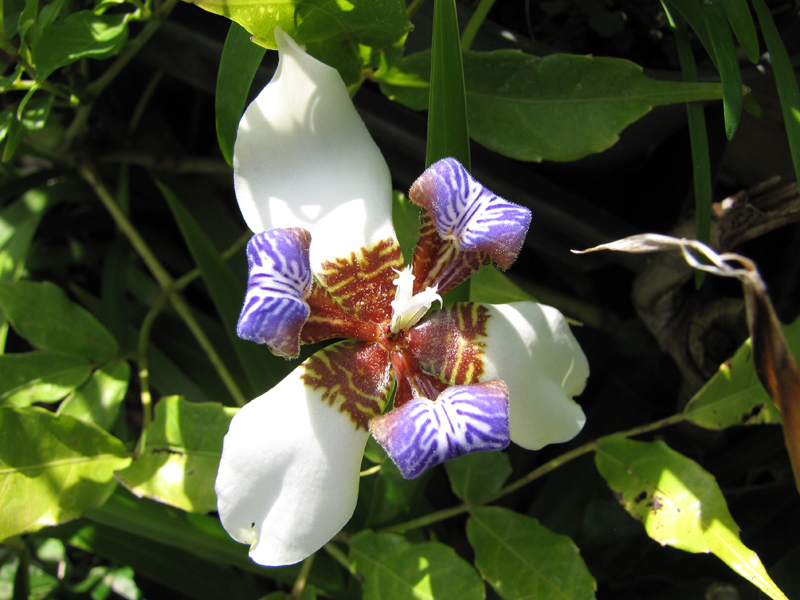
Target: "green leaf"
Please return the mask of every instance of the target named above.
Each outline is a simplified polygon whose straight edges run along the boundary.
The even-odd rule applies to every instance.
[[[634,517],[643,522],[648,535],[657,542],[693,553],[712,552],[731,568],[774,599],[787,600],[768,575],[758,556],[741,542],[738,526],[729,513],[726,502],[713,476],[693,461],[671,449],[661,441],[651,443],[632,441],[620,436],[600,438],[595,458],[597,468],[626,510]]]
[[[49,21],[44,24],[31,49],[37,77],[40,81],[49,76],[52,72],[81,58],[103,59],[117,54],[125,44],[128,36],[127,24],[130,14],[98,15],[89,9],[71,14],[60,25]]]
[[[531,301],[535,299],[514,283],[510,278],[493,266],[483,268],[470,278],[470,301],[496,304],[500,304],[521,301]]]
[[[400,518],[410,518],[416,501],[420,498],[429,480],[430,475],[424,474],[420,477],[410,480],[404,478],[394,463],[389,460],[382,448],[376,449],[377,444],[371,437],[367,450],[382,455],[382,466],[379,472],[362,478],[360,482],[358,501],[353,518],[347,528],[353,531],[357,528],[374,527],[388,523]]]
[[[49,196],[44,192],[35,189],[29,191],[19,199],[0,211],[0,279],[18,279],[21,274],[34,234],[45,211],[49,204]]]
[[[402,250],[405,264],[410,264],[413,256],[413,252],[419,237],[420,226],[421,220],[419,207],[408,199],[406,195],[400,192],[393,190],[392,218],[395,231]]]
[[[139,457],[126,469],[117,474],[122,483],[135,493],[191,512],[204,513],[216,510],[216,500],[214,485],[222,448],[223,437],[236,410],[215,403],[191,404],[179,397],[173,396],[161,399],[156,406],[154,420],[147,429],[145,448]]]
[[[771,61],[780,100],[782,113],[790,148],[796,179],[800,182],[800,92],[794,71],[794,67],[767,5],[763,0],[753,0],[753,5],[755,9]]]
[[[748,5],[747,0],[722,0],[722,6],[729,23],[742,49],[750,61],[755,64],[759,62],[760,54],[758,38],[753,18]]]
[[[451,157],[455,158],[469,171],[471,170],[467,108],[460,38],[455,0],[434,0],[433,33],[431,54],[430,85],[428,112],[426,167],[444,158]]]
[[[400,536],[388,534],[376,534],[364,531],[350,539],[350,558],[355,567],[363,576],[363,600],[417,600],[421,599],[452,600],[482,600],[484,593],[483,583],[472,567],[457,555],[451,547],[435,542],[411,543]]]
[[[90,379],[61,404],[57,413],[64,415],[68,415],[94,424],[103,429],[110,431],[116,422],[127,391],[130,375],[130,366],[124,360],[114,360],[95,371]]]
[[[251,397],[258,395],[271,388],[281,380],[291,369],[293,364],[280,357],[273,355],[266,346],[241,339],[236,334],[236,328],[246,289],[223,260],[220,254],[189,212],[165,185],[158,183],[160,189],[171,209],[183,236],[208,288],[217,311],[223,322],[225,331],[232,344],[238,358],[251,386]]]
[[[0,404],[19,407],[28,406],[36,402],[52,402],[60,400],[69,394],[88,379],[92,370],[92,365],[85,358],[57,354],[49,352],[31,352],[29,353],[0,355]]]
[[[219,146],[227,163],[232,164],[233,150],[239,123],[241,119],[253,79],[266,51],[263,47],[251,42],[249,33],[236,22],[232,21],[225,43],[220,61],[215,98],[216,126]]]
[[[79,517],[87,510],[103,503],[115,489],[114,472],[128,465],[130,461],[121,442],[100,429],[68,416],[58,416],[38,407],[22,409],[2,407],[0,413],[0,488],[5,491],[0,495],[0,540]]]
[[[477,507],[467,523],[467,536],[475,552],[475,563],[482,575],[503,599],[512,600],[526,598],[547,599],[551,598],[577,600],[594,599],[595,581],[579,554],[579,550],[569,537],[552,532],[540,524],[537,520],[501,507]]]
[[[480,503],[499,490],[512,472],[510,461],[507,454],[500,452],[474,452],[449,461],[445,465],[447,473],[453,493],[461,499],[474,504]]]
[[[737,425],[768,424],[778,424],[782,421],[780,414],[761,384],[756,374],[753,361],[751,341],[747,340],[737,351],[733,357],[721,365],[719,371],[695,395],[686,406],[684,413],[689,421],[707,429],[718,430]],[[795,331],[800,332],[798,320],[793,327]]]
[[[704,19],[710,38],[713,50],[717,60],[717,66],[722,80],[725,126],[727,138],[732,139],[740,120],[743,101],[742,80],[732,34],[720,0],[704,0],[701,4]]]
[[[722,98],[722,85],[713,83],[693,83],[654,80],[644,75],[638,65],[623,59],[556,54],[541,58],[510,50],[501,50],[489,53],[469,52],[463,54],[470,135],[476,141],[490,149],[516,159],[532,161],[548,160],[569,161],[602,151],[615,144],[621,131],[659,105],[717,99]],[[407,57],[385,72],[380,79],[381,88],[388,97],[417,110],[426,109],[430,68],[430,53],[422,52]]]
[[[19,335],[38,348],[64,354],[83,357],[99,363],[114,357],[118,350],[116,341],[102,324],[87,311],[67,298],[66,294],[57,286],[49,282],[36,282],[22,280],[15,283],[0,281],[0,307]]]
[[[274,38],[273,29],[278,26],[293,37],[299,44],[305,45],[308,52],[320,60],[338,69],[347,85],[360,82],[363,63],[358,44],[375,48],[385,48],[394,44],[406,35],[410,28],[403,0],[342,0],[334,2],[327,0],[269,0],[255,3],[250,0],[198,0],[194,3],[205,10],[226,17],[239,24],[252,34],[254,42],[270,49],[277,49]]]

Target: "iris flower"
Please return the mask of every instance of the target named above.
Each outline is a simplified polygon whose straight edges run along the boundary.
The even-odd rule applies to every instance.
[[[337,72],[306,54],[288,35],[276,29],[280,57],[276,74],[241,118],[234,154],[235,191],[244,219],[254,235],[246,248],[250,269],[247,293],[237,329],[241,337],[267,345],[274,354],[297,358],[300,344],[339,339],[311,356],[271,390],[247,404],[235,415],[225,438],[216,484],[218,510],[223,526],[234,539],[250,545],[250,557],[261,565],[276,566],[299,562],[321,548],[348,522],[356,505],[362,459],[369,434],[373,435],[406,477],[413,478],[430,466],[475,450],[503,449],[511,441],[530,450],[571,439],[581,430],[586,417],[572,398],[583,390],[589,365],[561,312],[533,302],[493,305],[466,302],[442,307],[441,297],[490,261],[508,269],[519,252],[531,218],[529,210],[502,199],[480,185],[455,159],[445,159],[428,168],[411,188],[409,198],[422,208],[421,232],[411,265],[405,266],[391,220],[391,183],[388,167],[358,115]]]

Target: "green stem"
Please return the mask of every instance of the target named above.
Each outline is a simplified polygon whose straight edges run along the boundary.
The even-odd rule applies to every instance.
[[[287,600],[300,600],[304,589],[312,566],[315,558],[315,554],[313,554],[305,559],[301,566],[300,572],[296,580],[291,593],[287,598]]]
[[[136,455],[139,456],[144,452],[148,427],[152,420],[152,399],[149,384],[148,348],[152,327],[156,319],[168,301],[170,295],[168,291],[162,290],[155,303],[151,306],[142,323],[140,330],[137,348],[137,359],[140,388],[140,398],[143,412],[141,433],[136,448]]]
[[[246,404],[247,400],[241,391],[211,342],[202,329],[192,313],[190,308],[183,298],[183,297],[174,292],[171,297],[172,304],[194,336],[195,339],[204,351],[236,403],[240,407]]]
[[[173,280],[166,270],[160,263],[145,241],[119,206],[111,193],[102,181],[92,163],[85,162],[77,165],[77,170],[83,178],[92,188],[119,227],[153,275],[162,290],[172,288]]]
[[[480,2],[466,26],[462,34],[461,41],[462,52],[468,51],[477,34],[477,33],[495,2],[495,0],[480,0]]]
[[[229,371],[191,312],[189,307],[175,289],[175,282],[158,260],[145,241],[119,206],[110,192],[101,180],[94,166],[87,162],[78,164],[77,168],[82,177],[93,189],[122,231],[146,265],[164,293],[169,294],[171,302],[215,368],[229,392],[238,406],[243,406],[247,401]]]
[[[661,420],[635,427],[625,431],[607,435],[577,447],[545,463],[521,478],[482,501],[474,504],[466,502],[462,504],[435,512],[400,524],[381,529],[385,533],[397,533],[430,525],[449,518],[468,512],[475,506],[493,502],[519,489],[571,461],[588,453],[596,450],[600,441],[613,436],[620,436],[629,437],[646,433],[685,421],[685,415],[681,412]]]
[[[328,542],[324,547],[324,549],[332,558],[353,575],[357,575],[355,569],[351,564],[346,555],[341,549],[332,542]]]

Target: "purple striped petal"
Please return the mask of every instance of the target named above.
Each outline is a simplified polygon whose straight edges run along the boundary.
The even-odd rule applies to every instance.
[[[413,185],[409,195],[411,200],[428,211],[440,236],[453,242],[458,249],[464,251],[472,250],[486,253],[503,269],[507,269],[514,261],[519,253],[531,220],[531,212],[526,208],[498,197],[474,179],[458,161],[451,157],[439,161],[427,169]]]
[[[508,391],[501,379],[483,383],[451,387],[442,392],[435,402],[424,398],[417,398],[371,421],[369,429],[407,480],[416,477],[428,468],[461,455],[480,450],[499,450],[506,447],[510,441],[508,421]]]
[[[237,327],[238,337],[267,345],[274,354],[294,359],[299,355],[300,337],[301,330],[309,316],[310,310],[306,300],[310,294],[312,283],[312,274],[309,263],[310,234],[307,230],[299,228],[273,229],[254,235],[248,243],[247,252],[249,267],[248,289]]]

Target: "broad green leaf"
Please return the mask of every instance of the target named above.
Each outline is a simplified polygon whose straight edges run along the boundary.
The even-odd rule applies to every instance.
[[[232,21],[225,43],[220,61],[215,96],[216,127],[219,147],[228,165],[232,164],[233,150],[239,123],[242,116],[253,79],[266,51],[264,48],[251,42],[249,33],[236,22]]]
[[[777,424],[781,422],[780,414],[761,384],[754,369],[751,341],[747,340],[737,351],[733,357],[721,365],[719,370],[691,400],[686,406],[684,413],[689,421],[707,429],[720,430],[731,426],[773,423]],[[800,333],[800,320],[791,327]]]
[[[237,321],[245,295],[245,288],[221,257],[219,253],[187,209],[183,206],[178,198],[164,185],[159,183],[159,188],[167,201],[193,257],[202,274],[218,313],[224,325],[225,332],[230,340],[251,386],[250,395],[254,397],[278,383],[289,371],[291,364],[283,358],[273,355],[266,346],[241,339],[236,334]]]
[[[482,502],[500,489],[512,472],[510,462],[507,454],[500,452],[474,452],[449,461],[445,465],[451,488],[456,496],[463,500],[475,504]]]
[[[115,340],[103,325],[86,310],[71,301],[59,287],[49,282],[37,282],[22,280],[15,283],[0,281],[0,307],[18,334],[38,348],[64,354],[83,357],[98,362],[110,359],[116,355],[118,348]]]
[[[59,24],[49,21],[44,24],[33,45],[31,51],[38,79],[43,80],[58,68],[65,66],[81,58],[103,59],[114,55],[120,51],[127,41],[129,14],[98,15],[89,9],[71,14]]]
[[[430,87],[428,113],[426,167],[444,158],[451,157],[456,158],[469,172],[471,169],[467,109],[460,37],[455,0],[434,0],[433,33],[431,56]]]
[[[216,509],[216,500],[214,484],[221,454],[223,437],[236,410],[213,403],[196,404],[187,402],[179,397],[174,396],[161,399],[156,406],[154,420],[147,429],[145,448],[139,457],[126,469],[117,474],[122,483],[135,493],[191,512],[206,513]]]
[[[299,44],[303,44],[311,55],[338,69],[348,86],[360,81],[363,63],[359,50],[359,44],[376,48],[391,46],[406,35],[410,28],[405,9],[405,3],[401,0],[345,0],[333,2],[329,0],[269,0],[255,3],[250,0],[198,0],[194,3],[205,10],[226,17],[239,24],[252,34],[254,42],[270,49],[277,49],[274,38],[273,29],[278,26],[293,37]]]
[[[781,105],[781,109],[789,143],[796,179],[800,182],[800,90],[794,71],[794,67],[767,5],[763,0],[752,0],[770,57]]]
[[[742,49],[748,58],[753,64],[758,63],[760,56],[758,37],[752,15],[749,8],[747,0],[722,0],[722,6],[728,21]]]
[[[705,23],[710,36],[711,42],[717,61],[717,66],[722,80],[725,124],[727,139],[732,139],[740,121],[743,99],[742,78],[732,34],[720,0],[708,0],[701,3]]]
[[[538,600],[559,599],[580,600],[594,598],[595,581],[579,554],[579,549],[569,537],[552,532],[540,524],[537,520],[502,507],[477,507],[467,523],[467,535],[475,553],[475,563],[482,575],[502,598],[507,600],[534,599]]]
[[[363,600],[418,600],[422,599],[451,600],[481,600],[484,596],[484,586],[478,574],[448,546],[437,542],[411,543],[400,536],[388,534],[376,534],[365,531],[350,539],[350,559],[363,578]]]
[[[17,109],[7,119],[5,126],[5,133],[6,141],[3,151],[2,160],[6,162],[12,159],[19,145],[27,134],[43,129],[49,117],[54,99],[53,93],[45,92],[37,93],[37,89],[32,87],[20,103]]]
[[[38,402],[54,402],[62,399],[84,383],[91,376],[92,364],[82,357],[62,355],[49,352],[30,352],[28,353],[0,355],[0,405],[22,407]]]
[[[81,420],[93,423],[103,429],[110,431],[116,422],[127,391],[130,375],[130,367],[128,363],[122,360],[114,360],[95,371],[90,379],[61,404],[57,413],[64,415],[69,415]]]
[[[486,266],[470,278],[470,301],[499,304],[521,301],[536,300],[514,283],[509,277],[493,266]]]
[[[730,514],[724,497],[713,476],[693,461],[671,449],[662,442],[637,442],[618,436],[600,438],[595,458],[597,468],[626,510],[634,517],[643,522],[648,535],[657,542],[693,553],[713,553],[730,567],[773,599],[787,600],[768,575],[758,556],[743,544],[739,536],[739,528]]]
[[[645,76],[636,64],[622,59],[556,54],[541,58],[510,50],[502,50],[488,53],[468,52],[464,54],[464,64],[470,135],[474,140],[495,151],[516,159],[532,161],[548,160],[565,161],[574,160],[606,149],[615,144],[622,129],[646,114],[655,106],[674,103],[718,99],[722,97],[722,85],[713,83],[692,83],[656,80]],[[388,97],[414,109],[421,110],[427,107],[430,53],[422,52],[407,57],[385,72],[380,80],[381,88]]]
[[[100,429],[68,416],[59,416],[37,407],[21,409],[2,407],[0,413],[0,488],[0,540],[79,517],[87,510],[103,503],[111,494],[117,484],[114,478],[114,471],[126,467],[130,461],[121,442]]]

